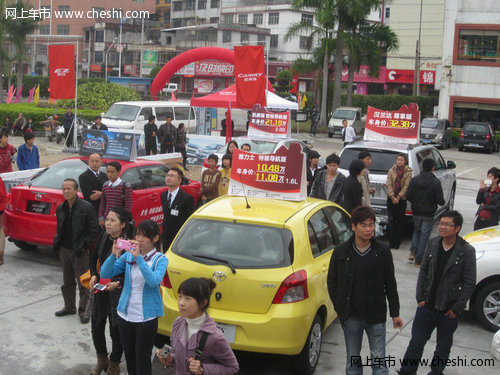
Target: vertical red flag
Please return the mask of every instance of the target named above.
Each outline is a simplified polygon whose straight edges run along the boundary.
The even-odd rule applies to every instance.
[[[68,45],[52,45],[48,47],[49,59],[49,77],[50,99],[54,100],[59,99],[75,99],[75,67],[74,44]]]
[[[299,76],[297,73],[292,79],[291,84],[294,86],[290,89],[290,93],[295,94],[297,93],[298,87]]]
[[[232,132],[232,123],[231,112],[231,108],[229,107],[226,114],[226,143],[227,143],[231,140],[233,135]]]
[[[262,106],[266,106],[266,94],[267,78],[265,74],[264,53],[264,46],[235,46],[234,49],[235,62],[234,73],[236,81],[236,100],[238,107],[250,109],[256,104],[260,104]]]

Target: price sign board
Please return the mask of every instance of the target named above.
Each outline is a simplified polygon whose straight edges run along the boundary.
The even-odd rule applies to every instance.
[[[248,134],[249,137],[262,136],[278,138],[288,138],[291,136],[290,117],[290,112],[271,112],[264,109],[259,109],[251,112]]]
[[[243,151],[236,149],[233,155],[229,193],[231,195],[268,198],[297,201],[305,200],[307,196],[307,192],[305,166],[305,156],[299,143],[291,143],[289,148],[282,146],[273,154],[257,154]]]
[[[417,103],[410,103],[409,106],[403,105],[398,111],[389,111],[381,110],[368,106],[366,123],[364,136],[364,140],[368,140],[394,142],[400,143],[415,144],[419,143],[420,129],[420,112]]]

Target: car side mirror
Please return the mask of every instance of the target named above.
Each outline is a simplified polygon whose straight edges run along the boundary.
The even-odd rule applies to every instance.
[[[455,169],[456,167],[456,165],[454,161],[447,161],[447,169]]]
[[[146,118],[142,115],[140,115],[139,117],[138,115],[137,121],[144,121],[145,119]]]

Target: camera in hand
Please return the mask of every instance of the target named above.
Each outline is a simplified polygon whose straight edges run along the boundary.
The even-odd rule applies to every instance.
[[[161,350],[161,352],[160,352],[163,358],[167,358],[169,354],[171,354],[173,351],[173,347],[167,344],[165,344]]]
[[[129,251],[132,249],[132,244],[130,241],[119,238],[117,241],[117,246],[119,249],[123,249]]]

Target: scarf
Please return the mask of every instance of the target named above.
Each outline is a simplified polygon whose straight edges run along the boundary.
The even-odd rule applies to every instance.
[[[401,181],[403,177],[405,169],[406,168],[402,167],[401,168],[396,166],[396,178],[394,184],[394,196],[395,194],[396,198],[401,190]]]

